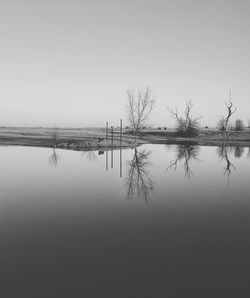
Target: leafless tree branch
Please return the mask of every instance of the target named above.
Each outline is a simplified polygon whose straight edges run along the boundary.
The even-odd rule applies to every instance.
[[[131,127],[132,128],[135,140],[135,144],[137,142],[137,138],[139,130],[146,123],[149,118],[152,111],[155,105],[155,98],[152,94],[152,89],[149,87],[147,87],[143,90],[138,91],[137,96],[133,90],[127,90],[127,97],[128,99],[126,109],[128,122]]]
[[[168,112],[169,111],[172,118],[176,120],[177,125],[177,129],[178,131],[182,136],[189,137],[194,135],[197,134],[199,127],[199,121],[202,117],[193,118],[191,114],[191,112],[194,106],[194,103],[190,100],[188,101],[187,101],[185,106],[184,115],[180,116],[177,109],[172,109],[168,108]]]
[[[229,98],[228,102],[225,102],[226,110],[226,115],[222,117],[219,121],[217,127],[218,125],[219,130],[224,131],[228,131],[229,129],[229,122],[231,117],[237,110],[237,108],[233,108],[232,98],[231,93],[231,89],[229,93]]]

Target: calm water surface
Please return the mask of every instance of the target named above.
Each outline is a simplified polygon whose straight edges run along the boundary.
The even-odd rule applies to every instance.
[[[250,157],[249,148],[209,147],[146,145],[136,149],[117,150],[106,152],[84,152],[23,147],[0,147],[0,296],[6,298],[11,297],[74,297],[246,297],[250,297],[249,277],[250,273]]]

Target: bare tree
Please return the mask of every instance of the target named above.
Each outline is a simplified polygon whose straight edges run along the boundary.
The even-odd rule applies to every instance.
[[[220,119],[218,125],[219,130],[224,131],[228,131],[230,126],[229,123],[229,121],[232,115],[236,112],[237,108],[233,108],[232,98],[231,93],[231,89],[229,93],[229,98],[228,102],[225,103],[227,114]]]
[[[235,122],[235,130],[238,131],[243,131],[245,129],[244,122],[240,119],[236,119]]]
[[[139,130],[142,126],[144,126],[147,121],[148,120],[153,109],[155,105],[155,98],[152,94],[152,89],[149,87],[147,87],[143,90],[139,90],[137,94],[135,94],[134,90],[127,90],[127,95],[128,101],[126,107],[127,116],[129,124],[133,131],[135,144],[137,143],[137,139]]]
[[[190,99],[188,102],[187,100],[185,107],[184,114],[183,116],[179,115],[178,111],[175,107],[175,109],[171,109],[167,108],[170,113],[172,118],[176,120],[177,125],[177,129],[180,135],[187,137],[195,136],[198,132],[199,126],[199,121],[201,117],[193,118],[191,114],[191,112],[194,106],[194,104]]]
[[[167,170],[172,169],[176,170],[177,168],[178,163],[182,161],[183,159],[183,165],[185,174],[185,178],[189,179],[194,176],[191,170],[190,163],[193,160],[191,159],[198,160],[198,157],[200,149],[199,147],[191,145],[177,145],[176,148],[176,159],[170,162],[170,164]]]
[[[55,127],[51,129],[50,134],[50,135],[52,139],[53,146],[56,147],[56,143],[58,135],[58,129],[55,125]]]
[[[147,204],[151,199],[151,194],[154,190],[154,183],[150,176],[149,168],[151,165],[149,158],[150,152],[143,150],[138,152],[136,147],[134,153],[132,160],[127,163],[128,173],[127,177],[125,181],[125,185],[127,188],[127,192],[126,199],[128,200],[132,198],[136,195],[138,199],[143,199]]]
[[[221,120],[220,118],[217,124],[217,127],[219,131],[224,132],[222,131],[226,131],[226,126],[225,119],[222,115]]]

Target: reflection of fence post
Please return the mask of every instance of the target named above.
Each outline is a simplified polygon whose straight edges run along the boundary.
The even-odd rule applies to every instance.
[[[122,177],[122,119],[120,119],[120,177]]]
[[[108,139],[108,122],[106,122],[106,142]]]
[[[108,171],[108,150],[106,150],[106,171]]]

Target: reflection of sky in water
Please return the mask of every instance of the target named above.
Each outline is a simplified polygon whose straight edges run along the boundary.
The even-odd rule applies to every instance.
[[[131,166],[136,168],[136,164],[147,174],[154,183],[155,192],[153,196],[159,197],[160,192],[165,198],[169,197],[169,193],[180,193],[187,194],[191,192],[195,195],[199,191],[227,192],[227,194],[248,189],[248,183],[249,167],[248,148],[204,147],[194,147],[154,145],[146,145],[138,148],[135,156],[135,150],[131,149],[124,150],[122,155],[123,163],[122,171],[124,176],[120,179],[120,150],[114,150],[114,166],[111,170],[111,151],[108,152],[108,172],[106,168],[106,153],[90,152],[83,152],[39,148],[19,147],[1,147],[0,165],[1,169],[1,199],[25,200],[30,197],[34,200],[39,197],[57,197],[66,198],[70,196],[73,203],[75,197],[81,196],[88,202],[90,197],[94,197],[95,201],[103,202],[102,197],[112,197],[121,201],[126,195],[125,182],[131,170]],[[227,186],[227,175],[228,159],[230,163],[230,184]],[[159,204],[158,200],[153,204]],[[142,152],[144,155],[142,160]]]
[[[245,271],[249,270],[248,253],[250,246],[250,215],[249,185],[250,161],[247,148],[243,149],[207,147],[200,147],[199,151],[188,148],[160,145],[146,145],[138,148],[136,155],[134,149],[123,150],[122,155],[123,160],[122,175],[120,178],[120,150],[113,150],[113,169],[111,169],[111,152],[108,153],[108,171],[106,167],[106,153],[83,153],[75,151],[22,147],[0,147],[0,221],[1,249],[0,260],[5,272],[6,291],[12,291],[13,295],[3,297],[72,297],[73,289],[88,297],[99,297],[104,293],[111,293],[115,297],[158,297],[169,280],[168,290],[185,291],[193,287],[198,290],[197,283],[211,290],[217,290],[212,281],[219,280],[221,285],[230,293],[237,293],[237,289],[245,287]],[[150,180],[154,189],[146,189],[150,194],[150,199],[146,205],[143,194],[138,200],[136,187],[138,171],[142,171],[147,185]],[[135,189],[132,196],[127,200],[129,180],[133,184]],[[229,179],[226,170],[228,163],[227,158],[233,166]],[[7,280],[11,281],[17,286],[11,290]],[[192,175],[186,175],[187,162]],[[63,290],[63,294],[58,294],[58,283]],[[42,294],[34,294],[32,285]],[[135,171],[131,181],[131,166]],[[150,284],[150,288],[145,288],[145,284]],[[183,288],[177,287],[180,281]],[[122,287],[124,296],[119,292]],[[176,166],[169,167],[177,161]],[[237,278],[233,275],[237,270]],[[94,285],[98,281],[99,287]]]
[[[111,151],[108,152],[108,162],[106,153],[69,151],[39,148],[19,147],[2,147],[0,159],[1,172],[0,176],[1,198],[1,210],[7,209],[11,212],[16,203],[20,208],[30,208],[36,204],[44,208],[50,208],[54,203],[56,207],[79,208],[85,212],[90,208],[105,208],[104,205],[109,205],[109,212],[114,209],[118,212],[122,212],[125,207],[124,202],[136,203],[149,202],[152,208],[166,208],[172,204],[176,206],[180,203],[195,208],[214,204],[222,200],[237,202],[242,201],[250,189],[248,179],[250,170],[249,166],[250,160],[247,156],[248,150],[241,147],[241,158],[236,148],[196,147],[153,145],[143,145],[136,150],[128,149],[122,151],[122,177],[120,177],[120,150],[113,150],[113,168],[111,168]],[[227,171],[230,161],[230,172]]]

